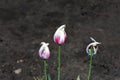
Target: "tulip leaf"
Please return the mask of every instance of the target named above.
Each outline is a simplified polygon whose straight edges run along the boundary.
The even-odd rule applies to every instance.
[[[47,80],[51,80],[50,74],[47,75]]]
[[[36,79],[38,78],[34,77],[33,76],[34,80],[38,80]]]
[[[76,80],[80,80],[80,77],[79,74]]]
[[[34,77],[33,76],[34,80],[44,80],[42,76],[42,78],[38,77]]]

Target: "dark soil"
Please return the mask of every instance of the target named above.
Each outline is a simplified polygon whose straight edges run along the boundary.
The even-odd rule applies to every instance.
[[[47,69],[51,76],[53,80],[57,80],[57,49],[58,45],[54,43],[53,38],[54,33],[59,26],[66,24],[67,42],[61,47],[61,80],[76,80],[77,75],[81,75],[81,80],[87,80],[88,71],[89,67],[89,57],[85,50],[86,46],[92,41],[88,37],[93,37],[98,41],[102,43],[99,48],[97,55],[93,56],[93,68],[92,73],[91,80],[120,80],[120,0],[0,0],[0,80],[33,80],[33,77],[43,77],[43,60],[37,55],[40,45],[41,41],[49,42],[50,43],[49,47],[51,52],[51,56],[49,60],[47,60]],[[21,72],[17,74],[14,72],[19,69],[21,69]]]

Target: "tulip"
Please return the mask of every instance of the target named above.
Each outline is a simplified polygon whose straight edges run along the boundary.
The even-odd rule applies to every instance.
[[[39,50],[39,56],[44,59],[49,59],[50,55],[50,51],[48,47],[49,43],[41,42],[42,45]]]
[[[96,54],[98,49],[98,44],[102,44],[101,43],[96,41],[96,40],[91,37],[90,38],[93,42],[88,45],[86,49],[87,54],[90,55],[90,65],[88,75],[88,80],[90,80],[91,73],[92,69],[92,56]]]
[[[59,44],[58,49],[58,80],[60,80],[60,61],[61,61],[60,57],[61,57],[60,53],[61,45],[65,43],[67,35],[66,36],[65,27],[67,26],[63,25],[59,27],[56,31],[54,35],[54,42],[58,44]]]
[[[58,44],[64,44],[66,40],[67,35],[66,37],[65,27],[67,26],[63,25],[59,27],[56,31],[54,35],[54,42]]]
[[[102,44],[101,43],[96,41],[96,40],[91,37],[90,38],[93,42],[88,45],[86,49],[86,51],[88,55],[92,55],[90,53],[91,50],[93,56],[94,55],[97,53],[98,48],[98,44]]]
[[[46,59],[49,59],[50,55],[50,51],[48,47],[49,43],[41,42],[42,45],[39,50],[39,56],[44,59],[44,70],[45,80],[47,80],[47,76],[46,63]]]

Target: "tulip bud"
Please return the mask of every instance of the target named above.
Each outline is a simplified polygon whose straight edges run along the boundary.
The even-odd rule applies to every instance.
[[[63,25],[59,27],[56,31],[54,35],[54,42],[58,44],[64,44],[66,40],[67,34],[66,36],[65,27],[67,26]]]
[[[42,45],[39,50],[39,56],[44,59],[48,59],[50,56],[50,52],[48,47],[49,43],[41,42]]]
[[[91,37],[90,38],[93,42],[88,45],[86,49],[87,54],[90,55],[91,55],[91,51],[93,56],[94,55],[97,53],[98,48],[98,44],[102,44],[101,43],[96,41],[96,40]]]

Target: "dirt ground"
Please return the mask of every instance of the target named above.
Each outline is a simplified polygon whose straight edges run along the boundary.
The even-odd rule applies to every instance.
[[[51,76],[53,80],[57,80],[57,53],[58,45],[54,43],[53,38],[54,33],[59,26],[66,24],[67,42],[61,47],[61,80],[76,80],[77,75],[80,75],[81,80],[87,80],[88,71],[89,67],[89,57],[86,53],[85,48],[91,41],[89,37],[93,37],[98,41],[102,43],[99,48],[97,55],[93,56],[93,68],[92,73],[91,80],[120,80],[120,0],[0,0],[0,80],[33,80],[33,77],[38,77],[36,76],[43,77],[43,61],[38,55],[38,51],[41,45],[39,44],[43,41],[50,43],[49,47],[51,52],[51,56],[49,60],[47,60],[47,69]]]

